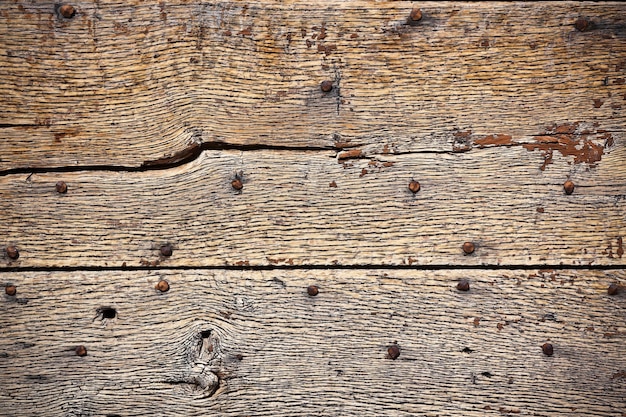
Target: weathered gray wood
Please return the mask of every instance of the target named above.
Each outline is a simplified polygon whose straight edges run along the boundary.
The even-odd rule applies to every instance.
[[[330,152],[259,151],[206,151],[195,161],[169,170],[141,172],[89,172],[6,175],[0,179],[4,245],[16,245],[21,256],[15,261],[3,254],[3,267],[102,266],[114,267],[129,266],[390,265],[512,265],[520,264],[577,265],[623,265],[623,238],[626,234],[626,149],[621,146],[588,171],[555,153],[553,162],[544,172],[539,169],[544,160],[542,153],[517,146],[481,149],[480,153],[387,155],[370,158],[337,161]],[[576,185],[573,195],[566,195],[562,184],[569,176]],[[159,248],[168,242],[174,246],[172,257],[161,257]],[[476,251],[466,256],[460,247],[467,241],[475,242]],[[243,177],[243,190],[235,191],[230,182],[241,173]],[[412,177],[420,182],[421,190],[415,195],[407,187]],[[58,194],[54,185],[61,179],[69,186],[66,194]]]
[[[495,3],[324,1],[203,2],[178,0],[165,2],[131,1],[76,1],[77,16],[67,20],[55,14],[55,1],[5,1],[0,20],[0,138],[3,142],[0,169],[83,165],[137,166],[176,154],[196,144],[267,145],[295,148],[360,148],[368,154],[425,151],[465,151],[490,135],[509,135],[514,141],[531,142],[550,126],[578,122],[593,124],[623,142],[625,124],[626,70],[626,5],[618,2],[571,2]],[[405,24],[413,6],[422,8],[423,19],[415,27]],[[333,80],[336,89],[326,95],[319,90],[322,80]],[[591,22],[584,33],[574,29],[579,17]]]
[[[443,271],[363,270],[235,271],[34,272],[1,274],[0,279],[16,286],[18,295],[0,299],[0,398],[5,416],[63,415],[175,416],[392,415],[420,415],[621,416],[624,410],[626,387],[625,343],[626,291],[610,297],[606,290],[610,283],[626,284],[625,271],[502,271],[468,270]],[[103,320],[96,310],[107,306],[117,310],[117,318]],[[396,341],[402,351],[396,361],[387,358],[387,348]],[[170,282],[170,292],[160,293],[153,288],[161,278]],[[458,292],[455,285],[462,278],[470,279],[470,292]],[[545,357],[540,346],[548,341],[554,345],[554,356]],[[306,287],[315,283],[320,289],[317,297],[308,297]],[[79,358],[73,350],[79,345],[85,345],[88,355]],[[201,331],[213,331],[203,343]]]

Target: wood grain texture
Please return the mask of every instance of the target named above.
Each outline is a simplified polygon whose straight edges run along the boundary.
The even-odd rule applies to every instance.
[[[4,267],[238,266],[320,265],[623,265],[623,239],[626,234],[626,148],[620,147],[603,158],[596,168],[586,169],[557,154],[545,172],[539,169],[545,159],[541,153],[515,146],[484,148],[478,153],[385,155],[337,161],[331,151],[205,151],[194,161],[173,169],[142,172],[82,172],[8,175],[0,178],[0,199],[3,215],[3,245],[16,245],[21,256],[15,261],[3,254]],[[562,185],[568,177],[577,185],[573,194],[566,195]],[[467,241],[475,242],[476,252],[466,256],[460,247]],[[174,245],[172,257],[160,256],[159,248],[166,243]],[[421,190],[415,195],[407,188],[412,177],[420,182]],[[243,190],[235,191],[230,182],[239,174],[243,180]],[[68,185],[67,194],[59,194],[54,187],[60,179]]]
[[[363,148],[364,152],[469,151],[476,140],[503,134],[518,142],[532,142],[550,126],[579,122],[597,125],[620,141],[624,140],[626,84],[626,5],[618,2],[571,2],[495,3],[324,1],[203,2],[180,0],[164,2],[131,0],[127,1],[75,1],[77,13],[71,20],[58,17],[54,1],[5,1],[0,12],[0,136],[2,143],[0,170],[104,165],[135,167],[176,154],[198,143],[204,146],[269,146],[336,149]],[[415,26],[406,25],[410,10],[417,5],[423,10],[423,19]],[[589,20],[588,31],[580,32],[573,26],[579,17]],[[323,80],[333,80],[334,90],[324,95],[319,86]]]
[[[626,366],[623,355],[626,341],[626,287],[617,296],[606,295],[609,283],[626,284],[625,271],[496,271],[474,270],[436,271],[363,270],[231,271],[38,272],[2,274],[2,279],[16,286],[18,295],[0,299],[2,337],[0,341],[0,399],[11,416],[57,415],[184,416],[216,415],[225,416],[341,415],[554,416],[623,416],[626,391]],[[396,342],[402,351],[396,361],[387,358],[387,348]],[[97,310],[103,307],[115,308],[117,317],[103,320]],[[158,293],[153,286],[164,278],[171,285],[168,293]],[[470,292],[458,292],[455,285],[462,278],[470,279]],[[548,341],[554,345],[554,356],[544,356],[540,346]],[[312,284],[319,285],[319,295],[309,298],[305,289]],[[77,345],[85,345],[88,355],[79,358],[73,351]]]

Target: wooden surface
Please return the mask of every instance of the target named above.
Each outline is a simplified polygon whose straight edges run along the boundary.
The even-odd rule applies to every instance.
[[[4,223],[4,241],[18,247],[21,256],[16,261],[4,256],[5,267],[164,266],[385,265],[624,265],[622,237],[626,237],[626,149],[620,146],[591,171],[574,169],[561,159],[542,172],[538,167],[543,159],[538,153],[514,147],[484,149],[477,153],[400,155],[338,163],[331,152],[257,151],[206,151],[192,162],[173,169],[143,172],[82,171],[69,173],[19,174],[0,177],[0,193],[10,220]],[[572,195],[566,195],[562,185],[572,171],[571,179],[578,185]],[[235,191],[230,183],[237,174],[243,173],[243,190]],[[165,243],[173,244],[173,256],[164,258],[158,249]],[[465,241],[475,242],[475,254],[465,255],[461,248]],[[412,177],[419,181],[422,189],[415,195],[407,188]],[[69,188],[66,194],[56,193],[55,183],[63,179]]]
[[[361,270],[231,271],[35,272],[10,274],[18,295],[3,300],[0,362],[3,366],[2,405],[15,416],[54,415],[153,415],[224,416],[339,415],[453,415],[457,416],[548,415],[623,416],[626,387],[624,305],[626,293],[608,296],[605,288],[611,283],[626,284],[624,271],[454,270],[393,271]],[[116,318],[103,320],[97,311],[104,306],[116,309]],[[388,346],[398,343],[401,355],[394,361],[387,356]],[[170,284],[169,293],[157,293],[154,285],[165,278]],[[470,280],[469,292],[457,292],[456,283],[464,277]],[[554,356],[546,357],[540,347],[547,342],[554,344]],[[320,289],[316,297],[307,296],[306,287],[315,283]],[[87,346],[87,357],[75,356],[74,347]]]
[[[309,416],[626,416],[626,280],[623,241],[626,231],[626,5],[618,2],[541,2],[269,1],[78,1],[72,18],[61,17],[59,2],[0,1],[0,282],[6,289],[0,301],[0,416]],[[461,278],[470,280],[468,293],[456,289]],[[417,23],[407,19],[419,7],[423,18]],[[170,284],[167,293],[154,288],[161,280]],[[306,294],[310,284],[320,287],[317,297]],[[552,357],[541,351],[544,343],[553,344]],[[397,345],[401,356],[391,359],[388,349]],[[464,242],[474,243],[474,253],[463,253]],[[419,181],[419,193],[409,191],[410,181]],[[573,194],[565,193],[564,182],[574,182]],[[319,87],[326,80],[333,82],[329,93]],[[172,255],[161,253],[162,245],[171,245]]]
[[[468,150],[475,140],[498,134],[511,136],[514,141],[532,142],[550,126],[577,122],[594,124],[623,142],[626,56],[624,6],[619,3],[476,3],[332,1],[265,1],[261,4],[235,1],[214,3],[191,1],[133,1],[77,1],[74,19],[59,19],[54,12],[54,1],[6,2],[0,15],[2,102],[0,109],[0,127],[5,140],[0,167],[5,170],[34,167],[116,166],[133,167],[172,156],[198,143],[208,147],[254,145],[338,150],[358,147],[368,154],[391,153]],[[413,6],[422,8],[423,17],[417,26],[405,24]],[[579,33],[573,26],[579,17],[589,19],[594,29]],[[318,87],[323,80],[333,81],[335,89],[324,95]]]

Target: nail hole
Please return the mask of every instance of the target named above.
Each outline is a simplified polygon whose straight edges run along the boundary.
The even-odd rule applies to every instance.
[[[212,330],[205,330],[200,332],[201,336],[201,337],[205,339],[210,337],[212,333]]]
[[[486,377],[490,378],[494,375],[489,372],[482,372],[481,374]]]
[[[464,347],[466,348],[462,349],[462,352],[467,353],[468,353],[468,354],[473,352],[473,350],[468,347]]]
[[[103,319],[112,319],[116,317],[117,313],[115,309],[110,307],[104,307],[100,309],[100,315],[101,313]]]

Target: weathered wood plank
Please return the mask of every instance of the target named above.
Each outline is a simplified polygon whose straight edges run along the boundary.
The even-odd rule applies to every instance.
[[[542,172],[543,154],[514,146],[481,149],[478,153],[383,155],[372,158],[336,160],[332,151],[309,152],[275,151],[205,151],[197,160],[173,169],[142,172],[82,172],[8,175],[0,178],[1,211],[3,215],[3,246],[16,245],[20,259],[12,260],[4,252],[3,265],[10,267],[110,266],[339,265],[623,265],[623,238],[626,234],[626,149],[622,146],[606,156],[595,168],[586,169],[555,153],[553,162]],[[563,185],[568,176],[577,185],[572,195],[565,194]],[[465,241],[475,242],[475,253],[466,256],[461,248]],[[412,177],[421,183],[421,190],[415,195],[407,188]],[[173,245],[173,256],[161,256],[159,247],[168,243]],[[67,193],[59,194],[54,187],[60,179],[68,185]],[[235,191],[230,182],[241,174],[243,190]]]
[[[133,416],[157,414],[165,416],[236,415],[282,416],[287,415],[418,415],[623,416],[626,391],[626,367],[623,354],[626,341],[626,276],[624,271],[507,271],[461,270],[411,271],[402,270],[197,271],[55,272],[3,273],[0,280],[16,286],[17,295],[0,299],[0,371],[0,400],[11,416],[58,415],[106,415]],[[401,356],[391,361],[386,349],[397,342]],[[456,290],[458,280],[469,278],[471,287],[467,293]],[[169,281],[170,291],[162,294],[154,289],[159,280]],[[116,318],[102,319],[101,307],[115,308]],[[623,285],[618,295],[606,295],[609,283]],[[542,353],[541,345],[550,342],[555,352],[550,358]],[[306,287],[313,284],[320,288],[317,297],[308,297]],[[86,356],[76,356],[75,346],[85,346]]]
[[[320,1],[206,2],[176,0],[165,2],[132,1],[76,1],[76,15],[68,20],[55,14],[55,1],[10,1],[0,13],[0,95],[1,169],[91,165],[137,166],[182,152],[195,144],[259,145],[340,149],[359,146],[366,152],[465,151],[491,135],[505,135],[518,142],[532,142],[550,126],[578,122],[592,124],[614,136],[616,141],[624,141],[626,83],[626,4],[617,2],[584,2],[482,3],[420,2],[423,18],[415,27],[406,24],[413,2]],[[319,89],[321,80],[333,80],[335,88],[326,94]],[[583,33],[574,28],[579,17],[590,23]]]

